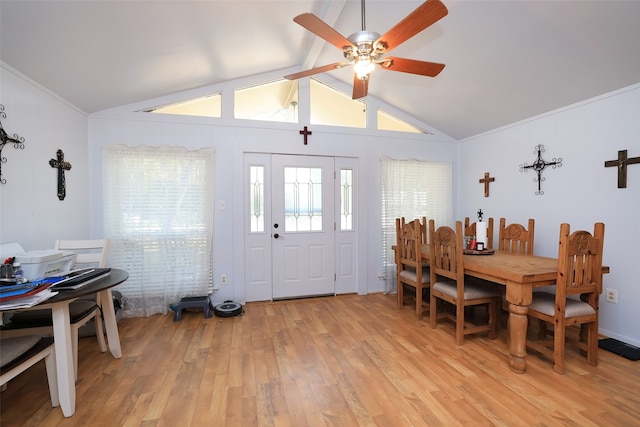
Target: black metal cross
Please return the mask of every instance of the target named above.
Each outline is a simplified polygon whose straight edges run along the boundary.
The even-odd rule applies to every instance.
[[[14,148],[19,149],[17,148],[24,149],[25,139],[14,133],[12,138],[4,129],[0,120],[0,183],[5,185],[6,181],[2,176],[2,172],[1,165],[7,162],[7,158],[2,156],[2,151],[7,144],[13,144]],[[4,111],[4,105],[0,104],[0,118],[6,118],[6,114]]]
[[[59,200],[64,200],[66,193],[66,187],[64,171],[66,170],[70,170],[72,166],[69,162],[64,162],[64,154],[62,150],[58,148],[57,153],[57,160],[52,158],[49,162],[52,168],[58,168],[58,193],[57,193]]]
[[[307,139],[308,135],[310,135],[313,133],[310,131],[308,131],[307,126],[304,126],[304,129],[299,131],[300,135],[304,135],[304,145],[308,145],[308,141]]]
[[[534,194],[539,195],[543,195],[544,193],[541,189],[541,182],[546,179],[541,176],[543,170],[548,166],[552,166],[553,170],[554,168],[562,166],[562,158],[553,158],[552,162],[547,162],[541,158],[541,154],[544,150],[544,145],[540,144],[534,149],[534,153],[538,152],[537,153],[537,158],[530,166],[526,163],[520,165],[520,172],[526,172],[530,169],[533,169],[537,174],[537,179],[534,178],[534,182],[538,181],[538,191]]]
[[[628,158],[627,155],[627,150],[618,150],[618,159],[616,160],[605,161],[604,167],[610,167],[614,166],[618,168],[618,188],[626,188],[627,178],[627,165],[632,164],[636,164],[640,163],[640,157]]]

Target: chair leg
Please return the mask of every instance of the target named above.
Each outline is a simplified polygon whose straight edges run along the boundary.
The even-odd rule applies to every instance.
[[[96,314],[94,318],[95,327],[96,331],[96,335],[98,342],[100,351],[104,353],[107,349],[104,330],[103,319],[100,310],[96,310]]]
[[[77,382],[78,364],[78,346],[79,334],[77,325],[72,325],[71,330],[72,352],[73,356],[74,374],[74,378]]]
[[[494,299],[489,303],[488,312],[488,321],[490,329],[488,336],[492,340],[496,339],[497,335],[497,331],[498,319],[500,307],[497,301]]]
[[[564,362],[565,352],[565,323],[556,319],[556,323],[554,325],[554,346],[553,350],[554,358],[554,371],[560,374],[565,374],[565,366]]]
[[[589,364],[593,366],[598,366],[598,322],[593,322],[588,325],[588,334],[587,341],[588,339],[587,355],[587,359]]]
[[[422,299],[423,297],[422,292],[422,288],[418,286],[416,286],[416,317],[417,319],[421,319],[422,315]]]
[[[455,321],[456,329],[456,344],[459,346],[463,345],[464,339],[465,311],[465,306],[459,303],[456,306],[456,323]]]
[[[398,280],[397,283],[397,307],[398,309],[402,309],[404,305],[403,296],[404,284]]]
[[[430,304],[429,315],[430,325],[432,329],[436,329],[437,304],[436,298],[434,295],[433,289],[430,293]]]
[[[52,349],[49,354],[45,357],[45,361],[46,371],[49,388],[52,407],[57,407],[60,405],[59,398],[58,383],[57,378],[56,363],[55,350]]]

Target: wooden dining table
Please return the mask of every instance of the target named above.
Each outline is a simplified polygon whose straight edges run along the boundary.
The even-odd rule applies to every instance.
[[[503,251],[496,251],[489,255],[464,255],[464,271],[466,275],[482,279],[505,286],[506,290],[506,299],[509,305],[509,335],[510,366],[511,370],[517,373],[524,373],[526,369],[526,351],[527,317],[528,307],[532,301],[533,289],[537,287],[555,285],[558,266],[558,259],[547,257],[515,254]],[[430,245],[424,244],[421,249],[423,262],[429,262]],[[608,267],[603,267],[603,273],[609,273]]]

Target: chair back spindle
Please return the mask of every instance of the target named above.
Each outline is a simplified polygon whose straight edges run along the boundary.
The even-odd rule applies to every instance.
[[[514,223],[507,225],[505,218],[500,218],[498,249],[504,251],[518,254],[533,255],[534,239],[534,231],[535,223],[534,219],[528,219],[528,228],[525,228],[522,224]]]

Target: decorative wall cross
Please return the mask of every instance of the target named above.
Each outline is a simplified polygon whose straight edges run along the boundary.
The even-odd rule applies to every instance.
[[[62,150],[58,148],[57,153],[57,160],[52,158],[49,162],[52,168],[58,168],[58,193],[57,193],[59,200],[64,200],[66,193],[66,187],[64,171],[71,169],[71,163],[64,161],[64,154]]]
[[[7,158],[2,156],[2,150],[4,149],[5,145],[11,143],[17,149],[24,149],[24,138],[14,133],[11,138],[3,128],[0,120],[0,183],[5,185],[6,181],[3,177],[2,179],[2,174],[1,165],[7,162]],[[0,104],[0,118],[6,118],[6,114],[4,111],[4,105]]]
[[[479,183],[483,183],[484,185],[484,197],[489,197],[489,183],[495,181],[495,177],[489,177],[489,172],[485,172],[484,174],[484,178],[480,179],[479,178]]]
[[[543,170],[548,166],[552,166],[553,170],[554,168],[562,166],[562,158],[553,158],[551,162],[548,162],[542,159],[541,154],[544,150],[544,145],[540,144],[535,147],[534,152],[535,154],[537,151],[537,159],[530,165],[526,163],[520,165],[520,172],[526,172],[530,169],[533,169],[537,174],[537,178],[534,178],[534,182],[538,182],[538,191],[534,194],[539,195],[543,195],[544,193],[541,189],[541,182],[546,179],[541,176]]]
[[[627,165],[632,164],[640,164],[640,157],[627,158],[627,150],[618,150],[618,159],[616,160],[605,161],[604,166],[607,167],[612,167],[614,166],[618,168],[618,188],[626,188],[627,178]]]
[[[310,130],[309,132],[307,126],[304,126],[304,129],[299,131],[300,134],[304,136],[304,145],[308,145],[308,135],[311,135],[312,133]]]

